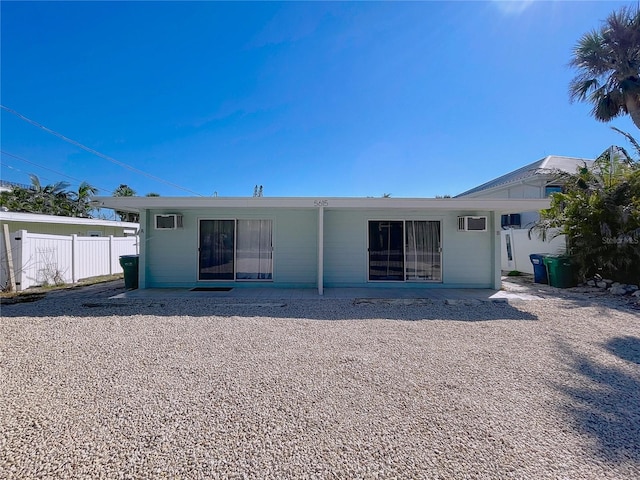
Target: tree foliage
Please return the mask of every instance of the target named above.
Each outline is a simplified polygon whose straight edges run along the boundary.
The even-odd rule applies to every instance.
[[[571,100],[586,101],[593,105],[592,114],[598,121],[607,122],[620,115],[629,114],[635,125],[640,128],[640,8],[624,7],[610,15],[599,29],[589,32],[583,35],[575,47],[569,65],[577,69],[577,75],[570,83],[569,90]]]
[[[550,208],[542,211],[540,220],[531,228],[530,234],[535,230],[544,240],[548,236],[566,235],[568,252],[577,268],[579,276],[584,279],[597,274],[623,282],[636,283],[640,280],[640,164],[628,155],[623,148],[611,148],[599,156],[591,167],[584,165],[574,174],[562,174],[563,191],[552,195]]]
[[[85,182],[79,185],[77,191],[68,190],[69,184],[65,182],[58,182],[54,184],[42,185],[39,178],[35,175],[30,175],[31,181],[31,186],[27,188],[17,186],[13,186],[10,191],[4,191],[0,193],[0,205],[10,211],[87,218],[91,218],[91,212],[93,208],[90,204],[93,197],[97,192],[96,188]]]
[[[125,184],[120,184],[119,187],[114,190],[113,195],[115,197],[127,197],[136,195],[136,191],[132,189],[132,188]],[[139,214],[132,212],[120,211],[116,210],[116,213],[119,217],[121,221],[130,222],[139,222]]]

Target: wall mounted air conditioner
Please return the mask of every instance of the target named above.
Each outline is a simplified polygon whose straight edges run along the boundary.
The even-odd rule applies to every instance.
[[[172,230],[179,229],[183,228],[183,218],[182,214],[156,214],[154,218],[155,218],[155,229],[165,229]]]
[[[458,219],[458,231],[477,231],[482,232],[487,231],[487,216],[459,216]]]

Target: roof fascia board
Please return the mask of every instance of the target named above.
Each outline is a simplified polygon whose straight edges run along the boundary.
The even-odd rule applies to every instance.
[[[209,208],[292,208],[313,209],[321,207],[328,209],[340,209],[344,208],[361,209],[414,209],[451,210],[530,211],[538,210],[549,207],[549,199],[502,199],[452,198],[443,199],[425,198],[388,198],[322,197],[227,197],[223,198],[217,197],[97,197],[96,201],[100,207],[132,211],[164,209],[169,210]]]

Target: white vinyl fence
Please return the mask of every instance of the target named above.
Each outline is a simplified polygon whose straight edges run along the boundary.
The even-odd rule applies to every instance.
[[[69,283],[75,283],[82,279],[97,276],[123,273],[119,262],[119,256],[138,254],[138,237],[86,237],[75,235],[65,236],[31,233],[24,229],[10,234],[11,252],[17,292],[33,286]],[[0,245],[1,249],[0,286],[4,287],[9,284],[9,268],[4,237],[0,231]]]
[[[526,273],[533,274],[533,266],[528,255],[537,253],[544,254],[560,254],[566,252],[566,240],[564,235],[559,236],[550,241],[543,241],[533,232],[530,240],[528,237],[528,229],[508,229],[501,231],[501,242],[502,270],[507,271],[511,271],[515,270]]]

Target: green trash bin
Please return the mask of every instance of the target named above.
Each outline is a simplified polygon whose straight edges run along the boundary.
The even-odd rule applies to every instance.
[[[138,289],[138,278],[139,259],[139,255],[124,255],[119,257],[120,264],[123,269],[124,275],[125,287],[128,289]]]
[[[569,257],[565,255],[553,255],[549,256],[545,256],[544,261],[548,274],[549,285],[561,288],[567,288],[575,286],[573,274],[573,268]]]

